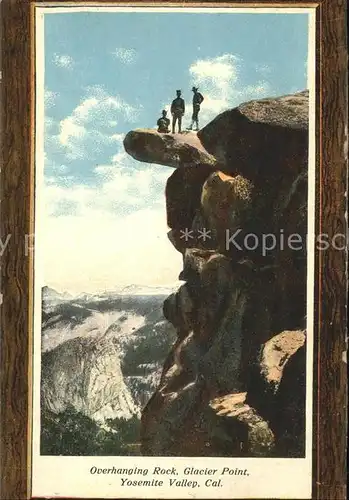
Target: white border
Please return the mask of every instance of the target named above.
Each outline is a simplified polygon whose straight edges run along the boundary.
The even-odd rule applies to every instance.
[[[308,165],[308,203],[307,236],[308,234],[307,247],[307,323],[306,327],[307,333],[307,357],[306,396],[306,454],[311,457],[313,448],[313,435],[312,431],[313,427],[313,370],[314,348],[314,289],[315,267],[315,208],[316,192],[315,188],[316,184],[316,43],[316,15],[315,8],[310,16],[309,23],[308,64],[309,112],[309,142]]]
[[[120,6],[116,7],[57,7],[53,9],[49,4],[41,4],[35,9],[36,21],[36,74],[37,78],[36,121],[36,182],[35,249],[34,338],[33,381],[34,393],[33,416],[33,460],[32,495],[36,497],[133,498],[236,498],[256,498],[305,499],[311,498],[312,478],[312,398],[313,376],[313,314],[314,296],[313,285],[314,281],[315,197],[315,8],[206,8],[202,10],[197,8],[185,8],[185,13],[229,13],[233,14],[258,13],[309,14],[308,86],[310,93],[308,196],[308,217],[307,310],[307,345],[306,458],[301,459],[241,458],[190,458],[158,457],[54,457],[40,456],[40,396],[41,286],[44,282],[40,264],[42,260],[41,242],[43,205],[40,193],[43,182],[44,160],[44,99],[42,98],[44,90],[44,15],[57,13],[88,12],[184,12],[183,7],[149,8]],[[248,480],[237,476],[225,477],[223,488],[204,488],[193,490],[189,488],[147,488],[141,487],[121,488],[119,476],[90,475],[89,470],[93,465],[101,468],[110,467],[152,467],[157,464],[168,469],[176,464],[180,471],[186,466],[203,467],[217,467],[226,466],[248,468],[251,474]]]

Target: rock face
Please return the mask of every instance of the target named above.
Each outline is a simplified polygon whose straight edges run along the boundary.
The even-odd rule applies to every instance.
[[[119,351],[110,339],[82,338],[78,337],[65,343],[44,356],[42,366],[42,408],[48,408],[55,413],[61,413],[70,405],[80,412],[98,421],[102,421],[106,418],[128,418],[137,413],[137,408],[123,378]]]
[[[256,183],[264,185],[269,182],[271,174],[274,179],[282,180],[286,176],[288,181],[302,171],[307,164],[308,124],[308,90],[298,94],[271,99],[264,99],[243,104],[232,110],[224,111],[198,133],[198,137],[205,149],[224,165],[227,173],[233,174],[238,173]]]
[[[305,434],[305,339],[306,293],[306,256],[305,243],[307,211],[308,92],[251,102],[222,113],[197,134],[182,134],[181,141],[189,141],[183,149],[176,140],[143,131],[130,132],[125,140],[125,149],[138,159],[178,167],[168,180],[166,191],[167,215],[170,242],[183,256],[183,269],[179,278],[186,283],[164,301],[164,315],[177,329],[177,339],[164,364],[159,385],[142,413],[142,451],[143,455],[204,456],[254,456],[285,457],[304,456]],[[202,148],[215,158],[213,162],[202,157]],[[180,148],[191,155],[177,155]],[[183,231],[190,231],[190,236],[185,237]]]

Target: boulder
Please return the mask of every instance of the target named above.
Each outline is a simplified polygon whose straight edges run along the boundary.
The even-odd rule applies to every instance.
[[[214,418],[212,418],[211,431],[212,440],[218,445],[217,441],[221,441],[218,448],[225,449],[230,449],[230,454],[234,455],[256,457],[269,457],[273,455],[275,444],[275,437],[267,422],[252,408],[246,402],[246,393],[234,393],[210,401],[210,406],[214,413]]]
[[[308,120],[309,98],[308,90],[293,95],[257,100],[242,104],[235,108],[222,113],[197,133],[198,137],[206,150],[224,165],[225,173],[242,175],[258,185],[266,186],[270,183],[274,184],[288,182],[290,177],[296,177],[307,164],[308,151]]]
[[[208,165],[214,167],[217,162],[215,158],[207,152],[196,135],[195,133],[172,134],[162,134],[152,129],[138,129],[129,132],[124,139],[124,145],[126,152],[135,159],[143,162],[152,163],[168,166],[175,168],[179,167],[195,165]]]
[[[262,416],[267,419],[277,439],[275,452],[280,456],[286,455],[296,457],[304,456],[305,450],[305,414],[306,392],[306,353],[305,346],[306,336],[305,331],[286,331],[274,336],[262,346],[258,362],[249,383],[247,400],[250,405],[257,409]]]
[[[233,177],[225,174],[220,171],[216,171],[208,177],[203,186],[201,196],[201,202],[202,212],[207,223],[207,226],[214,236],[218,249],[222,252],[227,251],[226,236],[228,230],[230,235],[244,227],[252,204],[253,186],[249,180],[239,175]]]
[[[274,393],[276,393],[279,387],[285,366],[290,359],[305,342],[305,331],[285,331],[273,337],[266,343],[262,349],[261,355],[260,366],[261,374],[265,381]]]
[[[241,113],[252,122],[265,124],[289,129],[302,130],[308,130],[308,124],[309,90],[306,90],[295,94],[274,98],[268,98],[256,100],[241,104],[238,108]]]

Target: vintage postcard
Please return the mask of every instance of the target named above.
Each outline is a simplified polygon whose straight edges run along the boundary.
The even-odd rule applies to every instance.
[[[52,7],[36,8],[36,166],[33,469],[32,484],[34,497],[137,498],[309,498],[312,486],[312,409],[314,253],[310,242],[314,236],[315,108],[315,18],[313,9],[238,9],[234,8]]]
[[[264,499],[345,500],[347,258],[348,254],[347,201],[348,184],[347,61],[344,0],[308,0],[307,5],[285,0],[268,4],[263,0],[233,3],[193,2],[47,2],[40,0],[4,0],[0,1],[2,40],[0,79],[3,133],[0,193],[1,310],[0,315],[0,497],[5,500],[66,499]]]
[[[32,484],[34,497],[134,498],[309,498],[312,486],[312,411],[314,251],[311,242],[314,235],[315,133],[315,9],[170,8],[45,6],[36,8],[36,163],[34,369]]]
[[[35,8],[35,67],[36,77],[35,160],[35,237],[27,240],[28,252],[34,249],[33,409],[32,494],[34,498],[267,498],[310,499],[313,479],[314,259],[316,246],[342,245],[342,239],[330,240],[323,235],[315,241],[315,8],[167,7],[41,4]]]

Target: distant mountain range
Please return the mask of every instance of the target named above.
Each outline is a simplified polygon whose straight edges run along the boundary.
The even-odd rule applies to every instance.
[[[176,337],[174,329],[163,317],[162,309],[163,301],[177,287],[143,287],[132,285],[120,290],[95,294],[81,294],[75,297],[67,293],[60,293],[49,287],[42,288],[42,346],[41,399],[42,409],[58,414],[70,407],[102,424],[106,419],[121,418],[127,419],[139,415],[158,383],[163,363]]]

